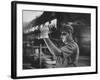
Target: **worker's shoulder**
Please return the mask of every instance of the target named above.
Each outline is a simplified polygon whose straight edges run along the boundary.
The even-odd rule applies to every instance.
[[[72,41],[73,42],[69,42],[64,46],[70,49],[74,49],[78,48],[78,44],[76,42]]]

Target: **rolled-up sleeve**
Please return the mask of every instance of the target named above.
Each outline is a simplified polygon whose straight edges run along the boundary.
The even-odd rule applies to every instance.
[[[69,55],[73,54],[74,48],[75,50],[75,45],[71,44],[68,44],[62,47],[61,48],[61,53],[62,53],[67,56],[71,56]]]

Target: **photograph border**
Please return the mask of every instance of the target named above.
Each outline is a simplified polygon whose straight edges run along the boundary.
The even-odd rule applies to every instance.
[[[63,4],[49,3],[45,3],[35,2],[31,2],[17,1],[12,1],[11,4],[11,78],[15,79],[26,78],[31,78],[46,77],[61,76],[74,75],[78,75],[93,74],[97,74],[98,72],[98,56],[97,58],[98,54],[97,52],[98,48],[98,44],[97,46],[98,42],[97,40],[98,36],[97,34],[98,32],[98,25],[97,27],[98,21],[98,7],[96,6],[83,5],[79,5],[67,4]],[[42,5],[56,6],[69,7],[73,7],[88,8],[94,8],[96,11],[96,32],[95,30],[96,34],[95,32],[96,36],[95,35],[96,42],[96,68],[95,66],[96,70],[95,72],[90,72],[80,73],[76,73],[62,74],[58,74],[48,75],[44,75],[30,76],[24,76],[18,77],[17,74],[17,66],[16,68],[17,64],[17,59],[16,61],[17,57],[17,4],[27,4]]]

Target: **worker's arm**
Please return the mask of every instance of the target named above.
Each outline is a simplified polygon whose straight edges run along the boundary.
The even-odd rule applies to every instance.
[[[54,55],[60,55],[61,54],[61,50],[57,47],[55,45],[49,38],[44,38],[45,43],[47,46],[50,52]]]
[[[50,33],[48,26],[50,25],[45,24],[44,26],[40,27],[41,34],[40,35],[40,39],[41,37],[44,41],[49,50],[53,56],[58,55],[62,54],[61,53],[61,50],[55,46],[55,45],[50,39],[48,34]]]

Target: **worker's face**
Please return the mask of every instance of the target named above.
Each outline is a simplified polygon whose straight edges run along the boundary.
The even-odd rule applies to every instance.
[[[67,41],[67,39],[69,35],[67,32],[61,32],[61,38],[63,42]]]

